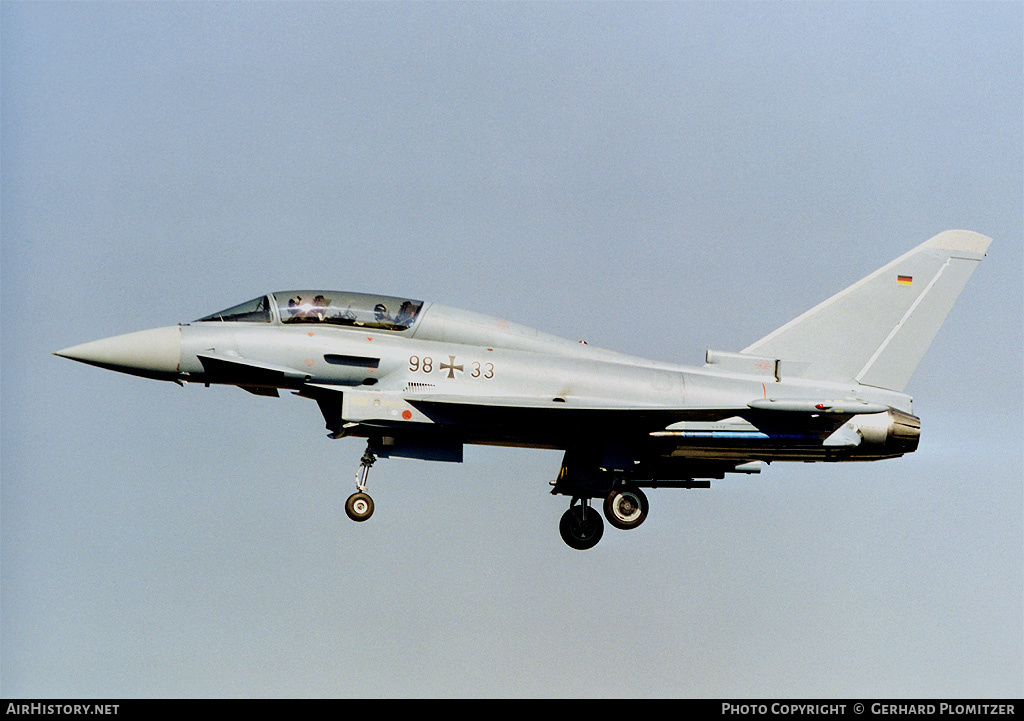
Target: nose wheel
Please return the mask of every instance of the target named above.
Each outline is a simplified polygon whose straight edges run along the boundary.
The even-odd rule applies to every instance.
[[[368,445],[361,459],[360,466],[356,474],[356,483],[357,491],[347,499],[345,506],[346,513],[351,520],[358,522],[368,520],[374,511],[374,504],[372,498],[366,493],[369,470],[377,460]]]
[[[367,493],[357,492],[348,498],[345,505],[345,511],[349,518],[357,522],[361,522],[369,519],[373,512],[374,506],[372,499]]]

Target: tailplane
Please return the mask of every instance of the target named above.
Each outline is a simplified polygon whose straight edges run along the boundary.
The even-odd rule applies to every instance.
[[[802,376],[822,380],[849,381],[899,391],[903,390],[978,263],[984,258],[992,238],[968,231],[950,230],[941,233],[744,349],[741,353],[809,363]]]

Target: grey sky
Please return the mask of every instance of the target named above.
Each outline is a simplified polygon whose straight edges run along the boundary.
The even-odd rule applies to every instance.
[[[0,687],[3,697],[304,696],[1016,696],[1024,692],[1023,297],[1024,201],[1024,7],[1019,3],[28,3],[0,1],[2,395]],[[556,533],[565,500],[547,495],[559,453],[470,447],[464,465],[380,461],[369,479],[378,510],[367,524],[351,524],[343,513],[363,444],[328,440],[315,403],[146,381],[56,359],[51,351],[110,335],[186,321],[275,289],[325,287],[415,297],[488,313],[593,344],[662,360],[701,364],[706,347],[736,351],[940,231],[955,227],[991,235],[994,243],[910,384],[924,428],[919,452],[899,460],[850,466],[782,464],[699,491],[652,490],[650,519],[635,533],[611,532],[590,553],[571,552]]]

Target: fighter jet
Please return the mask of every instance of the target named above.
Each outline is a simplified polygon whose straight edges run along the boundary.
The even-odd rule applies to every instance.
[[[486,315],[407,298],[322,290],[273,292],[188,323],[120,335],[60,350],[56,355],[124,373],[182,384],[232,384],[257,395],[277,397],[283,389],[318,403],[330,438],[361,437],[368,442],[356,474],[356,492],[346,501],[346,514],[355,521],[367,521],[375,510],[367,489],[369,470],[378,458],[396,457],[461,463],[466,444],[558,449],[565,455],[550,492],[570,499],[558,527],[565,544],[580,550],[592,548],[603,536],[605,518],[615,529],[636,530],[649,515],[645,488],[704,488],[727,474],[759,474],[765,464],[782,461],[869,461],[899,457],[918,448],[921,423],[904,388],[973,271],[984,257],[992,239],[973,232],[952,229],[939,234],[740,351],[708,350],[702,367],[647,360],[558,337]]]

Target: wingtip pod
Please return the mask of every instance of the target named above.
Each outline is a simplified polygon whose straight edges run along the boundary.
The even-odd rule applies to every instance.
[[[981,256],[985,255],[993,239],[979,233],[965,230],[947,230],[936,235],[924,243],[925,247],[938,249],[958,253],[966,253]]]

